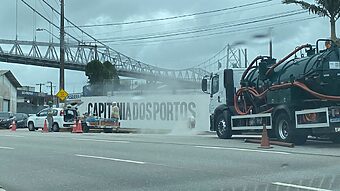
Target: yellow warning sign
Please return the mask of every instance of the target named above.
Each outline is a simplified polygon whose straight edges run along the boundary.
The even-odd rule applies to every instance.
[[[64,89],[61,89],[56,95],[59,99],[63,101],[64,100],[67,98],[68,94]]]

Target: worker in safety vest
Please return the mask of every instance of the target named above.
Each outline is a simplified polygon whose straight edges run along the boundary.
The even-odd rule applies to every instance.
[[[111,118],[115,120],[115,122],[119,122],[118,121],[120,117],[119,111],[119,107],[117,106],[117,102],[113,102],[112,105],[112,109]]]

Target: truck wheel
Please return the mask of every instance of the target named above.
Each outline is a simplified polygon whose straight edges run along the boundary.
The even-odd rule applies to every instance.
[[[28,130],[31,131],[35,131],[36,130],[34,126],[33,122],[29,122],[28,126]]]
[[[232,136],[232,132],[229,122],[226,120],[224,115],[223,114],[219,114],[221,115],[218,115],[216,122],[216,130],[217,134],[220,139],[230,139]]]
[[[340,142],[340,135],[336,134],[338,135],[331,135],[330,138],[333,143],[339,144]]]
[[[288,142],[289,142],[293,143],[294,139],[293,138],[293,126],[290,119],[286,113],[280,113],[275,119],[275,123],[274,121],[275,127],[276,137],[277,137],[279,141]]]
[[[59,132],[60,129],[58,123],[53,123],[52,128],[53,132]]]
[[[280,113],[275,119],[274,126],[276,134],[277,139],[280,141],[286,142],[293,143],[297,145],[301,145],[305,144],[307,140],[308,134],[302,129],[297,130],[294,125],[293,122],[286,113]]]

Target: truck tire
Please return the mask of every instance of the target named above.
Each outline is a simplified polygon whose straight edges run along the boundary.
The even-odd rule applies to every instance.
[[[34,126],[33,122],[29,122],[28,125],[28,130],[31,131],[35,131],[36,129]]]
[[[288,115],[284,112],[281,113],[277,115],[279,116],[275,117],[274,126],[277,139],[280,141],[293,143],[294,141],[293,134],[293,128],[294,128]]]
[[[59,132],[60,129],[58,123],[53,123],[52,128],[53,132]]]
[[[231,128],[230,123],[225,117],[223,114],[219,114],[216,119],[216,130],[217,136],[221,139],[230,139],[232,136],[232,132]]]
[[[274,125],[276,136],[279,141],[293,143],[297,145],[301,145],[305,143],[307,140],[308,135],[302,130],[298,130],[296,129],[292,119],[291,120],[287,113],[283,112],[282,112],[276,117],[275,118]]]

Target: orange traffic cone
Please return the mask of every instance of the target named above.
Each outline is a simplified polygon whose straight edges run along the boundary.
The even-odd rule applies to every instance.
[[[16,122],[14,120],[10,126],[12,132],[13,130],[15,133],[16,129]]]
[[[261,144],[259,148],[267,149],[272,148],[270,145],[270,143],[267,131],[266,126],[267,125],[263,124],[263,129],[261,141]]]
[[[75,121],[75,124],[73,128],[72,133],[83,133],[81,122],[82,121],[79,120]]]
[[[42,133],[43,131],[43,133],[47,133],[49,131],[47,125],[47,120],[45,118],[44,125]]]

